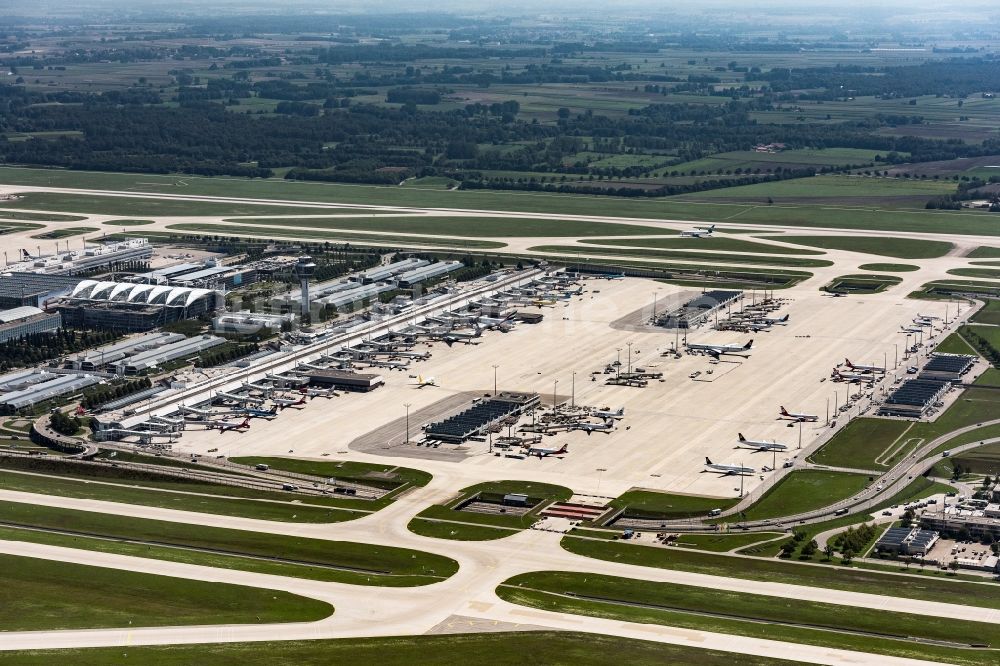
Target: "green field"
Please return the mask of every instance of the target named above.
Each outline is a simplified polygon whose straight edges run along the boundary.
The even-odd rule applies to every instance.
[[[996,645],[1000,639],[996,625],[874,609],[733,591],[581,573],[545,571],[519,575],[505,581],[497,588],[497,595],[507,601],[536,608],[646,624],[658,624],[903,657],[944,659],[950,663],[993,664],[998,657],[997,650],[968,649],[974,645]],[[953,645],[932,645],[936,641]]]
[[[769,165],[779,164],[793,167],[832,166],[871,163],[880,152],[871,150],[847,148],[827,148],[825,149],[800,149],[786,150],[775,153],[767,153],[752,151],[735,151],[715,154],[708,157],[671,166],[668,170],[688,173],[695,171],[712,171],[732,169],[767,169]]]
[[[572,491],[564,487],[544,483],[508,480],[482,483],[462,489],[458,496],[443,504],[433,505],[418,513],[408,524],[408,529],[420,535],[437,538],[459,540],[491,540],[505,537],[532,526],[540,517],[538,512],[551,501],[566,501],[572,496]],[[524,494],[536,502],[531,510],[522,515],[482,513],[457,510],[475,495],[498,503],[507,493]]]
[[[940,353],[957,354],[977,354],[976,350],[969,344],[961,334],[961,328],[950,334],[935,346],[935,351]]]
[[[411,666],[415,664],[461,664],[465,666],[606,666],[611,655],[627,654],[629,663],[640,666],[733,666],[734,653],[700,647],[695,648],[598,634],[556,631],[508,632],[298,641],[178,645],[24,651],[0,653],[0,663],[4,666],[49,666],[55,662],[66,662],[78,666],[108,666],[135,663],[158,666],[244,666],[262,664],[273,666],[328,666],[332,664],[377,664],[381,666]],[[739,654],[739,666],[804,666],[801,662]]]
[[[943,256],[951,250],[953,245],[947,242],[904,238],[849,236],[798,236],[782,235],[773,239],[799,245],[848,251],[909,259],[934,258]]]
[[[219,496],[192,494],[137,486],[135,481],[123,481],[119,484],[99,483],[83,478],[27,475],[0,469],[0,488],[18,491],[157,507],[162,508],[267,520],[318,523],[346,521],[368,515],[368,511],[309,505],[294,503],[286,497],[283,501],[263,501],[237,496]],[[185,484],[176,490],[198,493],[208,489],[218,493],[236,493],[242,489],[234,486]]]
[[[134,216],[209,216],[327,214],[327,209],[310,207],[306,204],[299,206],[274,206],[249,203],[131,197],[122,197],[110,195],[75,194],[56,192],[27,192],[21,200],[0,202],[0,207],[91,214]],[[191,192],[176,192],[177,197]],[[0,179],[6,173],[0,170]]]
[[[886,272],[894,273],[895,272],[910,272],[920,270],[919,266],[909,264],[887,263],[867,263],[859,266],[858,268],[865,271]]]
[[[769,197],[779,204],[784,198],[799,201],[811,199],[831,199],[854,203],[858,199],[871,198],[873,206],[883,203],[880,199],[904,197],[913,197],[919,200],[920,207],[928,199],[938,195],[952,193],[955,188],[953,183],[938,181],[862,177],[841,175],[822,175],[813,177],[800,178],[720,189],[683,195],[677,198],[692,200],[715,200],[764,201]]]
[[[150,193],[294,200],[328,203],[414,207],[443,207],[467,209],[691,220],[737,224],[743,223],[917,232],[989,235],[1000,236],[1000,232],[989,213],[969,210],[957,211],[900,210],[879,206],[874,200],[860,205],[778,204],[773,205],[688,201],[675,198],[645,199],[546,193],[480,190],[456,191],[385,186],[295,182],[276,179],[270,180],[92,172],[1,167],[0,181],[7,184],[118,190]],[[263,214],[288,214],[315,213],[317,209],[302,209],[269,207]],[[877,194],[878,188],[859,178],[850,180],[864,192]],[[810,189],[838,176],[827,176],[807,179]],[[222,214],[255,215],[246,211],[251,204],[220,204],[237,208],[239,212]],[[172,204],[171,209],[192,210],[190,201]],[[143,210],[142,199],[134,199],[138,204],[115,204]],[[65,207],[56,200],[56,205],[55,211]],[[879,179],[883,184],[897,181]]]
[[[1000,248],[987,246],[979,246],[967,254],[966,257],[972,259],[985,259],[1000,258]]]
[[[923,298],[951,298],[955,295],[961,296],[965,294],[985,295],[994,298],[1000,297],[1000,282],[993,282],[970,280],[949,279],[934,281],[924,284],[914,297]]]
[[[9,502],[0,507],[0,535],[5,539],[38,543],[261,573],[361,585],[404,586],[426,585],[448,578],[458,570],[458,563],[440,555],[400,548],[211,527],[28,504]]]
[[[0,597],[0,631],[76,630],[100,628],[187,625],[239,624],[317,621],[330,615],[334,610],[329,604],[280,591],[148,574],[122,570],[0,554],[0,567],[4,571]]]
[[[73,222],[82,221],[88,218],[82,216],[24,212],[0,210],[0,220],[18,220],[48,222]]]
[[[579,257],[604,256],[619,256],[669,260],[704,261],[712,261],[724,264],[744,264],[786,267],[825,267],[833,265],[832,261],[794,257],[745,254],[746,255],[702,252],[668,251],[627,248],[601,248],[580,246],[542,245],[528,248],[528,252],[557,253],[574,256],[577,261]]]
[[[903,421],[869,418],[858,418],[851,421],[815,453],[809,457],[809,461],[816,464],[861,469],[876,469],[876,460],[911,427],[909,422]]]
[[[357,233],[352,231],[341,232],[318,230],[283,229],[248,226],[208,224],[195,224],[182,223],[168,225],[168,229],[180,231],[204,233],[222,237],[233,236],[247,236],[261,238],[286,238],[325,241],[336,241],[350,243],[370,243],[388,245],[396,244],[435,247],[447,247],[477,249],[493,249],[505,247],[504,243],[490,241],[470,239],[438,238],[426,236],[381,235]]]
[[[580,237],[611,235],[654,235],[662,232],[658,227],[588,221],[518,218],[478,217],[443,217],[425,216],[395,217],[382,215],[375,218],[334,218],[329,220],[309,218],[236,218],[222,220],[227,223],[267,227],[282,226],[332,230],[369,231],[466,237],[555,237],[559,236]],[[677,233],[670,230],[663,230],[664,234],[671,235]]]
[[[723,251],[747,253],[797,255],[823,255],[821,251],[787,247],[762,243],[735,238],[714,236],[703,238],[682,238],[678,237],[656,238],[620,239],[608,238],[586,239],[579,242],[586,244],[593,244],[605,246],[615,246],[656,249],[680,249],[702,251]],[[738,232],[742,230],[727,230],[727,232]]]
[[[626,492],[608,504],[617,509],[624,509],[627,515],[633,517],[641,517],[671,519],[702,517],[715,508],[727,509],[739,502],[738,498],[720,498],[632,489]]]
[[[799,514],[823,507],[856,494],[868,485],[868,475],[807,469],[793,471],[772,487],[757,501],[740,514],[742,520],[753,521]]]
[[[85,234],[99,230],[98,228],[92,227],[66,227],[64,228],[54,229],[43,233],[31,236],[33,238],[47,240],[53,240]]]
[[[947,578],[912,577],[912,584],[907,584],[911,579],[881,572],[851,567],[814,566],[770,558],[741,557],[682,548],[667,548],[637,545],[629,542],[583,539],[566,536],[560,542],[567,551],[583,556],[619,563],[727,577],[833,589],[996,609],[1000,609],[1000,587],[988,582],[972,582]]]

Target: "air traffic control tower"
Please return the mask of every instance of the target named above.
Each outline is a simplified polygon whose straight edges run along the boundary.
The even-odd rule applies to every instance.
[[[317,266],[309,256],[300,256],[293,269],[294,275],[299,278],[300,282],[301,296],[301,315],[306,316],[310,313],[309,281],[313,276]]]

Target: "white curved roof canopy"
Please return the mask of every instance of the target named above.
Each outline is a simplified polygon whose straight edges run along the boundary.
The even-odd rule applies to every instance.
[[[167,305],[188,307],[200,299],[212,294],[213,290],[209,289],[126,283],[90,280],[83,280],[71,291],[70,298],[109,302],[118,302],[154,305]]]

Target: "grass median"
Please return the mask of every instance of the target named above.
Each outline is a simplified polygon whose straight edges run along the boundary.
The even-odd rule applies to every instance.
[[[950,663],[984,665],[995,664],[1000,652],[975,646],[1000,644],[1000,630],[995,624],[972,622],[749,593],[584,573],[547,571],[523,574],[507,580],[498,587],[497,594],[506,601],[551,611],[593,616],[614,620],[702,630],[908,658],[934,659]]]
[[[71,630],[124,627],[301,622],[317,621],[328,616],[334,611],[330,604],[281,591],[164,576],[11,555],[0,554],[0,568],[3,572],[3,584],[0,588],[0,631]],[[0,661],[6,663],[6,653]]]
[[[409,549],[194,525],[4,501],[0,506],[0,537],[12,540],[75,548],[261,573],[363,585],[410,586],[430,584],[448,578],[458,570],[458,564],[450,558]]]
[[[197,486],[187,487],[173,491],[129,484],[125,482],[115,483],[51,476],[45,476],[0,470],[0,489],[7,490],[138,505],[177,510],[273,521],[315,523],[341,522],[365,516],[370,512],[296,503],[288,500],[280,501],[199,493]]]
[[[78,666],[109,666],[140,663],[161,666],[188,666],[193,663],[208,666],[244,666],[248,664],[267,664],[277,666],[327,666],[331,664],[377,664],[381,666],[410,666],[414,664],[461,664],[465,666],[605,666],[616,655],[627,655],[629,665],[638,666],[732,666],[736,657],[740,666],[793,666],[802,662],[662,643],[590,633],[539,631],[535,632],[506,632],[298,641],[151,646],[29,651],[0,653],[0,663],[4,666],[46,666],[61,661]]]

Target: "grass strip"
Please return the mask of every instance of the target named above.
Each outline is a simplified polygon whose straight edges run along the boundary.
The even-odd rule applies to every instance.
[[[623,621],[657,624],[910,658],[934,659],[961,664],[993,664],[999,655],[995,649],[974,649],[969,646],[987,644],[996,645],[1000,638],[995,624],[964,621],[747,593],[584,573],[547,571],[524,574],[505,581],[497,590],[498,596],[507,601],[551,611],[566,612]]]
[[[0,631],[65,630],[141,626],[236,624],[316,621],[328,616],[334,611],[330,604],[281,591],[179,578],[11,555],[0,554],[0,568],[4,571],[3,584],[0,588]]]
[[[559,666],[605,666],[613,655],[628,655],[629,664],[636,666],[733,666],[735,653],[712,649],[697,648],[590,633],[539,631],[455,634],[299,641],[120,647],[58,650],[42,650],[0,653],[0,663],[4,666],[49,666],[55,662],[71,663],[75,666],[113,666],[139,663],[160,666],[187,666],[198,663],[207,666],[244,666],[248,664],[268,664],[276,666],[327,666],[341,663],[389,666],[411,666],[415,664],[461,664],[465,666],[529,666],[535,664]],[[802,662],[738,654],[739,666],[793,666]]]
[[[442,556],[408,549],[202,526],[5,501],[0,508],[0,534],[3,538],[196,564],[303,578],[366,585],[412,586],[437,582],[454,574],[459,566],[455,561]]]

